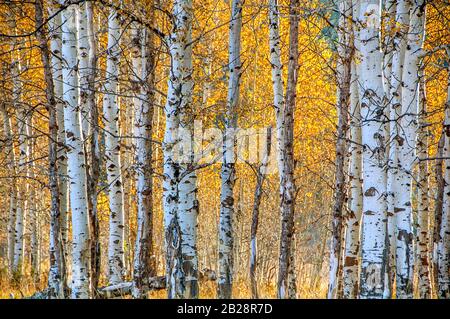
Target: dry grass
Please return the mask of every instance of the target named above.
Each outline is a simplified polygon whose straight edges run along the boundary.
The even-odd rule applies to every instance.
[[[19,284],[9,281],[7,272],[4,268],[0,268],[0,299],[22,298],[30,296],[36,292],[45,288],[47,280],[47,275],[41,275],[40,278],[39,283],[35,283],[27,271]],[[324,298],[326,294],[326,283],[321,283],[317,289],[313,289],[308,285],[300,286],[298,290],[298,295],[302,298],[308,299],[315,298]],[[234,298],[248,299],[251,298],[251,291],[249,283],[243,279],[236,279],[233,288],[233,294]],[[259,297],[263,299],[268,298],[276,298],[276,283],[259,283]],[[200,287],[200,299],[211,299],[216,298],[216,285],[212,282],[205,282]],[[160,290],[149,293],[149,298],[154,299],[166,299],[166,290]]]

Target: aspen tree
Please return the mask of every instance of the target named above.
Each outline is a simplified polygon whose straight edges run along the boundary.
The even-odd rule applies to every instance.
[[[337,48],[337,67],[338,99],[337,103],[338,113],[338,127],[336,147],[336,155],[335,200],[333,209],[332,228],[332,237],[330,251],[330,259],[329,284],[327,298],[334,299],[338,297],[339,277],[339,273],[342,266],[342,258],[341,254],[342,248],[342,224],[344,207],[346,195],[346,186],[345,161],[347,157],[347,136],[349,116],[349,108],[351,75],[352,55],[351,38],[352,28],[349,17],[352,12],[352,6],[351,1],[345,0],[341,0],[338,5],[339,13],[338,39]]]
[[[118,89],[120,54],[120,42],[121,28],[118,13],[112,8],[108,18],[108,44],[106,68],[106,80],[104,85],[105,93],[103,99],[103,115],[105,126],[105,151],[109,206],[110,213],[109,226],[108,260],[109,270],[108,278],[110,284],[116,284],[122,282],[124,269],[124,225],[123,186],[121,170],[120,147],[119,112]]]
[[[12,266],[12,272],[14,280],[20,280],[23,274],[24,266],[25,232],[26,218],[28,207],[27,196],[29,187],[28,180],[29,169],[27,164],[29,153],[28,145],[29,131],[29,119],[28,112],[25,108],[25,104],[22,104],[22,92],[23,86],[20,77],[22,68],[19,54],[16,48],[18,44],[16,38],[13,38],[11,45],[11,61],[10,72],[13,84],[12,91],[12,103],[16,112],[18,131],[18,143],[19,149],[18,164],[19,168],[16,172],[25,179],[18,185],[17,200],[16,217],[14,229],[14,252]],[[16,33],[16,20],[13,16],[9,23],[9,27]]]
[[[355,63],[353,61],[352,66],[352,79],[350,85],[350,146],[349,151],[350,155],[349,178],[350,183],[349,188],[349,211],[346,217],[345,245],[344,252],[343,277],[343,298],[350,299],[355,299],[358,295],[358,283],[360,235],[360,229],[362,212],[363,208],[362,203],[363,198],[362,189],[362,147],[360,107],[358,89],[358,80]]]
[[[132,41],[133,49],[132,53],[133,73],[134,103],[134,124],[136,156],[135,172],[136,176],[137,200],[137,230],[134,257],[133,288],[133,297],[142,299],[144,287],[148,285],[148,278],[156,275],[156,271],[153,257],[153,191],[152,140],[154,105],[155,95],[154,91],[155,81],[155,69],[154,34],[145,27],[135,24],[132,30]],[[154,16],[154,9],[152,9],[152,16]]]
[[[232,295],[233,273],[233,240],[234,199],[233,192],[235,181],[235,162],[236,158],[235,153],[237,121],[237,109],[239,102],[241,67],[240,57],[241,53],[242,8],[244,1],[240,0],[233,0],[231,10],[229,41],[229,59],[228,63],[229,77],[227,101],[225,121],[225,130],[223,138],[223,151],[221,175],[221,198],[219,228],[218,261],[218,298],[230,299]]]
[[[444,127],[445,139],[443,148],[444,168],[444,184],[442,217],[439,235],[439,239],[437,251],[438,267],[438,283],[437,292],[438,298],[446,299],[450,298],[450,276],[449,272],[450,256],[450,67],[448,71],[447,95],[447,99],[445,107]],[[447,49],[447,56],[450,56],[450,49]]]
[[[193,9],[191,0],[176,0],[173,5],[173,29],[168,41],[171,60],[170,76],[168,86],[167,101],[165,106],[166,126],[163,145],[164,157],[164,179],[163,183],[164,197],[164,217],[166,256],[166,273],[169,298],[198,298],[198,261],[196,244],[198,207],[197,194],[197,175],[192,166],[192,154],[188,149],[186,154],[181,154],[179,144],[181,136],[177,133],[180,127],[184,128],[183,135],[192,137],[193,112],[192,105],[192,92],[193,88],[192,73],[192,29]]]
[[[425,21],[425,9],[424,0],[415,1],[410,11],[410,21],[407,36],[407,44],[405,52],[402,74],[401,105],[401,116],[398,120],[401,128],[398,133],[399,152],[398,165],[398,175],[399,187],[396,194],[395,208],[396,218],[396,260],[397,264],[396,269],[396,298],[413,298],[413,273],[414,257],[412,223],[412,205],[411,201],[412,181],[412,171],[415,160],[415,152],[417,125],[418,91],[419,83],[419,65],[424,35]]]
[[[7,165],[10,173],[13,177],[11,178],[10,195],[10,202],[8,219],[7,232],[7,250],[8,270],[11,272],[14,258],[14,248],[15,228],[17,204],[17,181],[15,177],[17,168],[16,167],[16,157],[14,148],[12,124],[11,117],[5,103],[0,103],[0,110],[2,114],[6,142],[5,145],[5,152],[8,156]]]
[[[60,215],[60,229],[66,256],[68,258],[69,246],[68,232],[69,224],[69,188],[67,172],[67,158],[65,140],[64,111],[62,65],[62,17],[61,13],[57,13],[57,2],[53,0],[48,9],[48,16],[55,16],[48,22],[49,30],[51,55],[50,55],[56,107],[56,115],[58,134],[57,157],[58,163],[57,163],[60,204],[59,203]]]
[[[417,266],[419,295],[421,299],[426,299],[431,298],[431,292],[429,248],[429,221],[430,217],[429,200],[430,193],[429,190],[429,173],[428,160],[429,132],[427,118],[426,87],[423,70],[420,74],[418,109],[419,123],[417,141],[417,153],[419,161],[418,170],[418,179],[417,183],[418,191],[417,197],[418,203],[417,232],[416,239],[417,255],[416,262]]]
[[[68,168],[67,172],[70,186],[70,202],[72,217],[72,282],[71,287],[72,291],[71,296],[74,299],[85,299],[91,297],[90,268],[90,251],[89,242],[90,238],[88,208],[87,199],[87,190],[86,167],[81,124],[81,116],[79,110],[78,74],[77,43],[77,23],[78,5],[70,5],[62,11],[62,60],[64,113],[65,135],[65,139],[67,148]]]
[[[270,59],[272,70],[272,76],[274,96],[274,105],[276,114],[277,132],[277,142],[278,146],[277,155],[280,182],[281,218],[281,232],[279,266],[277,289],[277,294],[279,298],[288,298],[289,294],[289,275],[291,264],[295,259],[291,258],[291,249],[294,231],[294,201],[295,187],[293,175],[294,166],[293,151],[293,129],[296,89],[298,77],[298,60],[299,54],[298,50],[299,2],[294,0],[290,2],[289,8],[290,12],[289,51],[288,78],[286,91],[286,95],[284,98],[280,42],[280,30],[278,2],[274,0],[269,1],[269,31]]]
[[[384,93],[382,79],[382,54],[380,50],[380,16],[381,2],[377,0],[360,1],[360,8],[359,21],[362,26],[358,33],[362,44],[360,49],[361,53],[360,80],[363,92],[360,98],[362,126],[363,162],[363,213],[361,255],[362,253],[360,285],[360,298],[382,298],[384,289],[386,219],[385,176],[385,138],[383,97]]]
[[[51,196],[50,224],[49,245],[50,268],[48,278],[48,298],[65,298],[67,287],[65,251],[61,229],[60,195],[58,179],[58,160],[57,156],[58,150],[58,137],[57,112],[58,98],[55,93],[54,73],[61,72],[53,69],[51,64],[52,60],[50,57],[51,50],[47,42],[47,28],[43,23],[44,19],[43,4],[43,0],[37,0],[35,4],[36,28],[41,27],[36,34],[40,46],[42,63],[44,68],[45,89],[49,116],[49,184]],[[36,232],[37,228],[32,231]]]

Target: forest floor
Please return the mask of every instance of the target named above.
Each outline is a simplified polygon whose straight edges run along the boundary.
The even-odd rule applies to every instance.
[[[0,269],[0,299],[8,299],[25,298],[31,296],[38,291],[42,290],[46,287],[47,275],[41,275],[38,284],[34,282],[30,275],[24,276],[19,284],[14,284],[8,279],[6,271],[4,269]],[[325,298],[326,294],[326,285],[320,284],[318,288],[314,289],[308,285],[299,287],[298,296],[301,298],[311,299],[320,298]],[[235,282],[233,289],[233,294],[234,298],[242,298],[244,299],[251,298],[251,293],[250,286],[247,280],[237,279]],[[200,299],[211,299],[216,298],[216,285],[212,282],[205,282],[200,287]],[[273,283],[259,283],[259,290],[260,298],[276,298],[276,285]],[[149,293],[149,298],[154,299],[166,299],[166,290],[159,290]]]

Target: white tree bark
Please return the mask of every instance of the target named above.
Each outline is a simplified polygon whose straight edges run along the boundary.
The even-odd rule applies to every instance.
[[[28,191],[28,179],[29,169],[27,164],[29,153],[28,145],[29,131],[29,118],[25,106],[21,104],[22,94],[22,85],[20,77],[21,69],[20,57],[16,53],[15,43],[13,43],[12,48],[14,54],[11,66],[11,74],[13,81],[13,94],[12,92],[13,105],[16,110],[18,133],[19,153],[18,166],[19,164],[18,174],[23,178],[18,186],[16,218],[15,226],[14,255],[12,268],[13,276],[19,280],[23,274],[24,262],[25,236],[26,214],[28,207],[27,197]],[[14,29],[15,27],[15,20],[14,23]]]
[[[7,250],[8,270],[11,271],[13,263],[14,257],[14,250],[15,228],[17,204],[17,182],[15,177],[17,169],[16,166],[16,157],[14,147],[12,125],[11,121],[11,117],[4,103],[0,103],[0,110],[2,114],[3,119],[5,139],[6,139],[5,146],[5,154],[7,154],[7,166],[10,174],[13,176],[10,181],[10,203],[8,219],[7,232]]]
[[[79,68],[80,103],[80,106],[83,136],[85,140],[89,135],[89,107],[88,103],[89,93],[89,86],[90,74],[92,71],[89,58],[90,44],[88,30],[88,14],[86,6],[86,3],[79,3],[78,26],[78,46]]]
[[[417,233],[416,238],[417,256],[416,260],[417,266],[418,280],[419,296],[422,300],[431,298],[430,262],[429,241],[430,243],[429,224],[429,218],[430,214],[429,203],[429,181],[428,152],[429,142],[428,144],[429,134],[427,116],[426,87],[423,70],[420,74],[419,101],[418,100],[419,129],[417,139],[417,151],[419,160],[418,171],[418,179],[417,183],[418,191],[417,198],[418,202],[417,207]]]
[[[384,109],[383,100],[384,94],[382,78],[382,54],[380,50],[380,9],[381,4],[379,0],[366,0],[360,2],[360,10],[359,19],[363,26],[359,32],[361,47],[361,64],[360,79],[363,91],[360,102],[361,106],[363,157],[363,215],[361,251],[362,255],[360,293],[360,298],[383,298],[385,267],[386,205],[385,191],[386,193],[385,148]]]
[[[256,185],[254,195],[254,199],[252,215],[252,219],[250,239],[250,253],[249,274],[251,283],[252,299],[258,299],[257,274],[258,259],[257,238],[257,233],[259,225],[260,206],[263,193],[263,185],[266,178],[267,171],[271,155],[272,131],[272,127],[268,127],[265,138],[266,142],[261,145],[260,151],[263,156],[260,164],[257,168]]]
[[[28,196],[28,201],[29,205],[28,210],[29,215],[30,249],[31,275],[35,283],[38,283],[40,278],[40,236],[39,215],[38,208],[36,200],[36,185],[30,182]],[[35,139],[31,138],[28,141],[28,148],[30,156],[29,161],[29,176],[31,181],[34,181],[36,177],[34,172],[35,168],[34,161],[33,157],[35,156]],[[34,136],[33,127],[33,114],[30,114],[29,125],[29,132],[30,136]]]
[[[396,4],[395,25],[395,34],[393,40],[392,56],[389,87],[389,126],[390,136],[388,169],[387,182],[388,204],[388,230],[389,254],[388,273],[390,273],[387,279],[385,297],[392,297],[392,288],[395,277],[396,269],[396,263],[397,223],[398,194],[400,186],[400,182],[398,177],[399,171],[399,147],[400,142],[399,133],[399,120],[401,112],[401,87],[403,71],[403,64],[406,47],[406,37],[408,32],[410,4],[408,0],[401,0]]]
[[[449,271],[450,263],[450,67],[448,70],[448,80],[447,101],[445,110],[444,127],[445,139],[443,151],[444,165],[444,189],[443,206],[441,226],[439,234],[439,239],[437,251],[438,267],[438,286],[437,292],[438,298],[446,299],[450,298],[450,275]],[[450,56],[450,48],[447,51],[447,56]]]
[[[108,276],[110,284],[116,284],[122,282],[124,267],[124,224],[123,187],[121,170],[120,149],[119,113],[118,96],[118,87],[120,48],[119,43],[121,32],[119,17],[116,11],[112,9],[108,18],[108,50],[106,66],[106,80],[104,86],[105,91],[103,101],[103,111],[105,127],[105,151],[110,215],[109,224],[109,233],[108,256],[109,273]]]
[[[395,210],[396,214],[396,236],[397,240],[396,247],[396,298],[413,298],[413,273],[414,257],[412,223],[412,205],[411,200],[412,192],[412,171],[415,160],[415,153],[417,122],[418,93],[419,77],[419,65],[423,42],[425,22],[424,0],[420,0],[415,2],[411,9],[410,22],[407,38],[407,44],[405,53],[402,80],[400,128],[398,132],[399,153],[398,166],[398,174],[399,188],[397,193],[395,194],[396,200]]]
[[[163,145],[164,155],[164,179],[163,183],[164,195],[164,216],[166,255],[166,272],[169,298],[198,298],[198,262],[196,244],[198,205],[196,195],[197,189],[196,178],[196,172],[192,170],[191,154],[183,154],[184,160],[175,158],[180,156],[176,143],[184,136],[176,136],[180,125],[183,129],[182,135],[192,136],[192,91],[193,87],[192,76],[192,42],[191,44],[193,9],[191,0],[176,0],[173,6],[173,30],[169,39],[169,48],[171,59],[171,66],[168,87],[167,102],[165,107],[166,121],[166,128]]]
[[[57,156],[58,160],[58,178],[60,197],[60,224],[62,238],[65,249],[66,257],[68,257],[68,247],[69,207],[69,191],[67,175],[67,158],[65,142],[64,110],[62,68],[62,45],[61,40],[62,36],[61,31],[61,26],[62,22],[61,17],[61,12],[49,21],[50,49],[52,53],[50,57],[51,61],[52,74],[53,78],[54,92],[56,100],[56,109],[58,133],[58,152]],[[49,7],[49,15],[51,16],[56,13],[56,9],[54,5]]]
[[[153,120],[154,108],[154,97],[155,65],[154,40],[150,30],[135,24],[132,30],[132,42],[133,46],[132,51],[133,76],[134,106],[134,129],[136,156],[135,168],[136,180],[137,206],[137,230],[134,257],[133,288],[132,293],[134,298],[142,298],[146,287],[148,284],[147,279],[156,275],[153,252],[153,188],[152,145]]]
[[[90,238],[88,208],[87,202],[86,167],[79,107],[78,77],[77,40],[77,23],[78,5],[71,5],[62,11],[62,39],[63,79],[64,118],[68,165],[68,176],[70,183],[70,204],[72,211],[72,284],[71,286],[73,299],[84,299],[91,297],[90,274],[90,251],[89,242]]]
[[[350,0],[339,0],[338,7],[340,16],[338,30],[337,59],[337,64],[336,69],[337,73],[338,93],[337,103],[338,113],[338,122],[336,148],[336,157],[335,164],[336,168],[335,181],[335,189],[332,225],[332,237],[330,243],[330,257],[329,284],[327,298],[332,299],[338,298],[338,292],[340,284],[340,274],[342,270],[342,227],[346,196],[346,176],[345,167],[347,156],[347,138],[349,115],[350,92],[352,57],[351,39],[352,33],[352,26],[348,17],[352,15],[352,5]]]
[[[47,27],[43,25],[44,17],[43,1],[39,0],[35,2],[35,7],[36,27],[41,26],[36,35],[39,42],[41,53],[41,57],[44,69],[44,77],[46,85],[46,93],[49,117],[48,123],[49,129],[49,185],[51,197],[49,244],[49,256],[50,264],[48,276],[48,298],[65,298],[67,289],[66,264],[65,251],[62,238],[60,214],[60,196],[58,180],[58,137],[57,108],[61,95],[57,97],[55,93],[54,75],[57,71],[61,75],[61,70],[53,70],[51,62],[51,50],[48,44],[47,38],[48,36]],[[50,13],[55,8],[53,3],[50,7]],[[54,24],[50,24],[51,31],[54,32]],[[59,48],[56,53],[61,53]],[[60,15],[58,14],[60,23]]]
[[[397,121],[390,121],[386,126],[388,140],[386,152],[387,156],[387,179],[386,183],[387,194],[386,192],[387,204],[387,262],[385,278],[385,285],[384,298],[388,299],[392,297],[392,288],[395,277],[395,247],[396,239],[394,234],[395,232],[394,196],[396,184],[395,176],[396,172],[395,165],[397,164],[398,146],[393,144],[398,143],[395,139],[396,135]],[[397,0],[385,0],[386,10],[384,22],[386,29],[384,39],[383,81],[385,96],[388,102],[385,112],[388,119],[395,119],[397,111],[391,104],[393,87],[392,82],[393,73],[394,69],[393,64],[395,53],[398,60],[401,51],[397,50],[401,33],[397,31]],[[399,64],[396,64],[397,72],[401,69]]]
[[[290,283],[289,275],[291,272],[292,263],[295,262],[295,256],[291,256],[291,249],[295,231],[294,226],[295,204],[294,206],[295,185],[293,175],[294,166],[293,151],[293,135],[295,100],[296,95],[298,60],[299,55],[298,48],[299,8],[299,2],[295,0],[291,1],[289,6],[290,12],[289,51],[288,78],[285,99],[283,96],[283,85],[281,56],[279,28],[280,29],[278,3],[276,0],[269,1],[269,35],[270,57],[272,68],[272,76],[274,96],[274,104],[276,115],[278,148],[277,153],[280,183],[280,192],[281,230],[280,249],[279,268],[277,288],[277,293],[279,298],[288,298],[293,295],[289,288],[296,286]]]
[[[228,64],[229,72],[229,77],[225,126],[225,130],[223,138],[223,160],[221,174],[221,199],[220,210],[218,256],[219,254],[218,267],[218,298],[225,299],[229,299],[232,295],[233,273],[233,241],[234,197],[233,192],[235,181],[235,155],[237,120],[236,110],[239,103],[240,83],[240,76],[241,60],[240,62],[241,48],[242,6],[243,0],[233,0],[231,10],[229,41],[229,60]]]
[[[343,298],[350,299],[355,299],[358,295],[358,285],[360,242],[360,231],[361,219],[363,208],[362,179],[362,152],[361,119],[358,89],[358,79],[355,62],[352,62],[352,77],[350,91],[350,152],[349,178],[350,182],[349,189],[349,193],[348,214],[346,218],[345,246],[344,251],[343,280]]]

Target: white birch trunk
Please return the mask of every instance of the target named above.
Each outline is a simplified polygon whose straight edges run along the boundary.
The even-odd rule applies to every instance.
[[[7,154],[7,165],[10,175],[13,176],[10,181],[10,203],[8,219],[7,232],[7,250],[8,270],[11,271],[12,269],[14,257],[14,250],[15,228],[17,204],[17,199],[16,170],[16,159],[14,147],[12,126],[11,121],[11,117],[5,105],[1,102],[0,108],[3,118],[4,129],[6,142],[5,149],[5,154]]]
[[[90,238],[88,208],[87,202],[86,167],[79,107],[78,77],[77,66],[78,62],[77,55],[77,17],[78,5],[71,5],[62,11],[62,39],[63,79],[64,118],[68,165],[68,176],[70,183],[70,204],[72,211],[72,282],[71,286],[73,299],[85,299],[91,297],[90,274],[90,257],[89,242]]]
[[[294,202],[295,187],[293,175],[294,164],[293,155],[293,135],[295,100],[296,95],[298,60],[299,55],[298,48],[299,2],[295,0],[291,1],[289,7],[290,12],[289,51],[288,78],[285,100],[283,96],[283,86],[279,28],[280,27],[279,18],[278,2],[275,0],[269,1],[269,35],[270,57],[272,68],[272,76],[274,96],[274,105],[276,113],[277,133],[277,138],[278,146],[277,153],[280,183],[280,197],[281,229],[279,267],[277,289],[277,293],[278,297],[283,299],[292,297],[289,287],[295,287],[289,277],[291,272],[292,263],[295,262],[295,256],[291,256],[291,249],[295,231],[294,224],[295,207]]]
[[[398,147],[391,145],[396,143],[395,138],[396,127],[397,123],[391,120],[386,126],[387,132],[386,136],[390,138],[386,148],[387,159],[387,184],[386,188],[387,208],[387,263],[385,279],[385,284],[384,299],[392,298],[392,288],[395,277],[395,245],[396,239],[394,234],[395,230],[394,197],[394,189],[396,185],[394,179],[396,171],[394,167],[397,161]],[[393,62],[394,54],[397,54],[397,58],[400,56],[395,44],[396,39],[398,43],[400,33],[396,33],[397,0],[386,0],[385,31],[384,41],[383,80],[385,96],[388,102],[385,110],[387,119],[396,118],[396,109],[391,104],[392,98],[391,91],[392,93]],[[396,66],[399,67],[398,63]]]
[[[40,233],[38,209],[36,199],[36,190],[35,192],[36,185],[34,185],[30,182],[29,190],[28,195],[28,208],[29,218],[30,246],[31,268],[31,275],[35,283],[39,283],[40,269]],[[34,181],[36,177],[34,171],[35,167],[33,158],[35,153],[35,140],[31,138],[28,141],[28,147],[30,156],[29,163],[29,176],[31,181]],[[33,115],[30,115],[29,124],[29,132],[30,136],[34,136],[33,129]]]
[[[419,160],[418,171],[418,193],[417,198],[418,202],[417,206],[418,214],[416,243],[417,251],[417,257],[416,261],[417,265],[419,296],[422,300],[431,298],[430,264],[429,241],[430,237],[429,232],[429,218],[430,214],[429,205],[429,174],[428,159],[429,134],[427,116],[426,86],[423,71],[420,75],[419,100],[418,102],[419,128],[417,139],[417,151]]]
[[[233,192],[235,181],[235,155],[237,120],[236,110],[238,106],[239,102],[241,67],[240,57],[241,53],[241,40],[242,10],[243,0],[233,0],[231,11],[229,39],[229,77],[225,129],[223,140],[223,160],[221,174],[221,199],[220,210],[218,256],[219,254],[218,267],[218,298],[225,299],[230,299],[232,295],[233,273],[233,241],[234,197]]]
[[[441,226],[439,234],[439,239],[437,251],[438,267],[438,286],[437,292],[438,298],[445,299],[450,298],[450,275],[449,271],[450,265],[450,67],[448,70],[448,80],[447,101],[445,111],[444,127],[445,139],[443,152],[444,164],[444,189],[443,206]],[[450,56],[450,48],[447,51],[447,56]]]
[[[388,273],[390,273],[386,286],[385,297],[392,297],[392,288],[395,277],[396,269],[397,232],[398,194],[400,186],[399,176],[399,145],[400,141],[399,134],[400,129],[398,120],[401,113],[401,87],[403,71],[403,64],[406,47],[406,37],[408,32],[410,4],[407,0],[402,0],[397,3],[395,16],[396,30],[393,40],[393,48],[391,73],[389,89],[389,113],[390,139],[388,170],[387,182],[388,204],[388,236],[389,248]]]
[[[18,174],[23,178],[18,186],[16,219],[15,226],[14,253],[12,272],[15,279],[20,280],[23,273],[24,261],[25,237],[26,214],[27,210],[28,178],[28,174],[29,172],[27,163],[29,154],[28,145],[29,131],[27,110],[24,109],[25,105],[21,105],[21,97],[22,85],[19,76],[21,68],[19,58],[18,58],[12,62],[13,91],[13,104],[16,110],[18,133],[19,153],[18,166],[19,164]]]
[[[415,149],[417,125],[418,92],[419,78],[419,65],[422,48],[424,34],[425,12],[422,0],[416,2],[411,9],[410,24],[407,39],[407,44],[405,53],[402,80],[401,103],[401,116],[399,120],[400,126],[398,133],[399,152],[398,169],[399,190],[395,195],[396,199],[395,211],[396,213],[396,236],[397,240],[396,247],[396,298],[413,298],[413,273],[414,257],[412,223],[412,205],[411,201],[412,191],[412,171],[415,160]]]
[[[103,102],[103,111],[105,127],[105,150],[109,205],[110,212],[109,227],[108,261],[109,269],[108,277],[110,284],[116,284],[122,282],[124,269],[124,208],[123,203],[124,199],[121,169],[120,148],[119,113],[118,96],[118,86],[120,49],[119,42],[121,33],[119,17],[116,11],[111,10],[108,20],[108,50],[106,66],[106,81],[104,85],[105,92]]]
[[[362,181],[362,151],[361,120],[358,87],[358,78],[354,61],[352,64],[352,77],[350,91],[350,137],[351,141],[350,148],[350,156],[349,179],[350,180],[349,193],[348,214],[346,220],[345,244],[344,253],[343,278],[343,298],[350,299],[355,299],[358,295],[358,283],[360,243],[360,229],[363,206]]]
[[[352,5],[350,1],[346,0],[340,0],[338,5],[340,17],[339,16],[337,55],[337,71],[338,95],[337,99],[338,117],[338,122],[336,148],[336,157],[335,164],[336,168],[335,181],[335,189],[332,225],[332,237],[330,243],[330,257],[329,284],[327,298],[332,299],[338,298],[340,282],[340,274],[342,270],[342,223],[345,207],[344,207],[346,196],[346,180],[345,167],[347,156],[347,138],[349,115],[350,90],[352,57],[351,39],[352,27],[348,18],[352,13]]]
[[[155,58],[153,36],[150,31],[136,24],[132,30],[132,41],[133,47],[132,56],[133,72],[134,76],[133,89],[135,95],[134,102],[134,129],[136,156],[135,166],[136,182],[137,204],[137,230],[134,257],[133,288],[132,293],[135,298],[142,298],[144,289],[148,284],[147,279],[156,275],[153,252],[153,188],[152,145],[153,120],[154,108],[154,86]]]
[[[164,217],[166,254],[166,272],[169,298],[198,298],[198,263],[196,243],[198,204],[196,197],[197,188],[196,181],[196,172],[191,169],[192,163],[190,154],[184,154],[185,159],[175,159],[177,143],[182,136],[176,136],[179,126],[183,127],[183,135],[192,136],[192,119],[190,114],[193,110],[191,105],[193,84],[192,79],[192,47],[191,43],[193,10],[191,0],[176,0],[173,6],[174,27],[169,39],[169,47],[171,58],[171,66],[168,87],[167,102],[165,107],[166,121],[166,128],[163,145],[164,155],[164,179],[163,183],[164,195]]]
[[[61,26],[62,22],[61,17],[61,12],[49,21],[50,49],[52,53],[51,56],[51,62],[54,90],[56,101],[56,109],[58,132],[58,152],[57,156],[58,160],[58,179],[60,196],[60,226],[63,243],[65,249],[66,257],[68,257],[69,247],[68,243],[69,211],[69,191],[67,175],[67,158],[65,142],[64,110],[62,68],[62,59]],[[49,7],[49,15],[55,14],[56,10],[54,6]]]
[[[57,108],[59,97],[55,96],[54,73],[51,62],[51,50],[48,44],[48,34],[47,27],[43,25],[44,17],[43,1],[39,0],[35,2],[35,14],[36,26],[42,27],[35,33],[40,46],[42,63],[44,68],[44,78],[46,85],[46,94],[49,118],[48,122],[49,132],[48,147],[49,153],[49,186],[51,198],[50,211],[49,253],[49,259],[50,263],[48,277],[48,298],[65,298],[67,285],[66,278],[66,265],[65,252],[62,240],[60,214],[60,197],[58,179],[58,157],[57,159],[58,141]],[[38,230],[41,226],[37,224]],[[54,6],[50,6],[51,11]],[[53,23],[50,27],[54,26]]]
[[[361,251],[362,255],[360,293],[360,298],[383,298],[385,267],[386,207],[385,188],[386,174],[385,167],[385,131],[383,121],[384,108],[383,101],[384,93],[382,79],[382,54],[380,50],[380,20],[381,4],[379,0],[361,1],[359,19],[363,26],[359,32],[361,47],[361,68],[360,79],[363,91],[361,104],[363,159],[363,215]]]
[[[79,4],[78,25],[78,48],[79,70],[80,103],[83,138],[86,139],[89,135],[89,110],[88,106],[90,73],[92,72],[89,59],[90,44],[88,30],[88,19],[86,7],[86,3]]]

